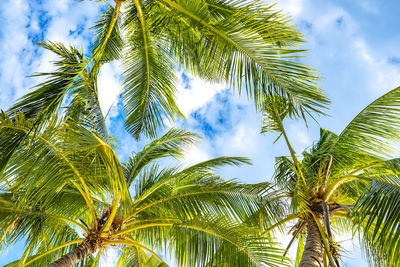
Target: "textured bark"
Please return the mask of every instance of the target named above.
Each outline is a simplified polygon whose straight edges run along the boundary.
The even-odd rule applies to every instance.
[[[79,246],[48,266],[49,267],[71,267],[80,262],[87,257],[96,252],[97,248],[98,248],[96,242],[89,240],[84,240]]]
[[[307,237],[301,261],[298,267],[323,267],[324,247],[323,243],[322,238],[315,220],[312,218],[308,221],[307,230]],[[320,219],[321,225],[323,225],[321,218]]]

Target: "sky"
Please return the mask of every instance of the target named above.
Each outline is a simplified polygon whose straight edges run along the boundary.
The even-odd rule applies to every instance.
[[[327,116],[317,118],[318,123],[310,121],[308,129],[302,122],[290,121],[286,122],[287,131],[295,149],[299,153],[319,137],[319,127],[326,128],[338,133],[371,101],[388,91],[400,85],[400,33],[398,29],[400,22],[400,2],[396,0],[279,0],[276,7],[292,17],[292,21],[308,41],[304,46],[309,52],[303,62],[312,66],[319,71],[322,78],[321,87],[328,95],[332,102]],[[218,156],[246,156],[252,160],[253,165],[239,168],[228,168],[221,171],[221,175],[227,178],[236,178],[248,183],[255,183],[269,180],[273,172],[274,157],[289,154],[281,140],[274,144],[275,134],[260,135],[261,115],[256,113],[251,102],[244,97],[237,97],[225,84],[211,84],[193,77],[181,70],[177,70],[180,81],[178,93],[178,105],[187,118],[169,125],[186,128],[204,136],[202,142],[187,153],[185,159],[186,165]],[[0,109],[6,110],[17,99],[29,91],[40,80],[26,76],[52,69],[51,61],[56,59],[53,55],[38,48],[35,43],[42,40],[59,41],[86,50],[90,43],[92,35],[90,30],[104,5],[90,1],[77,2],[70,0],[0,0]],[[105,113],[111,108],[107,122],[111,133],[119,140],[118,153],[123,162],[134,152],[138,151],[148,140],[143,139],[138,142],[126,133],[123,127],[120,98],[121,86],[120,77],[121,69],[118,62],[104,66],[99,76],[99,94],[102,109]],[[357,243],[352,241],[350,236],[341,236],[340,243],[346,250],[343,260],[343,266],[366,266]],[[21,244],[0,255],[0,266],[16,259],[21,252],[22,245]],[[110,263],[105,261],[104,266]]]

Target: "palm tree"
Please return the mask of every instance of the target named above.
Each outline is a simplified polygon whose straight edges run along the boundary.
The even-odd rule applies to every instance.
[[[27,249],[19,262],[10,265],[44,265],[61,258],[52,265],[66,263],[97,264],[91,255],[111,245],[121,249],[120,265],[162,264],[161,260],[153,250],[174,254],[180,265],[228,265],[233,263],[245,266],[264,264],[275,266],[282,264],[282,258],[269,237],[259,238],[257,229],[251,226],[255,218],[247,217],[257,208],[264,207],[264,217],[268,218],[279,205],[267,205],[270,195],[261,186],[247,187],[232,181],[223,182],[212,171],[213,167],[246,162],[240,158],[219,158],[184,169],[176,167],[162,169],[156,165],[144,167],[156,159],[169,155],[178,156],[182,150],[180,146],[193,142],[194,135],[173,130],[122,165],[115,155],[98,99],[97,76],[102,65],[110,61],[122,58],[125,63],[125,87],[124,92],[127,129],[137,137],[142,132],[154,138],[163,114],[170,118],[179,112],[174,102],[174,68],[176,63],[207,79],[228,80],[239,89],[246,84],[250,95],[258,102],[265,92],[281,95],[301,114],[322,108],[328,101],[313,83],[315,77],[307,67],[289,60],[292,54],[300,51],[289,47],[301,42],[300,34],[290,27],[279,13],[273,13],[271,7],[215,1],[201,2],[192,1],[116,1],[116,8],[110,7],[95,26],[97,33],[90,58],[75,48],[52,42],[39,44],[61,57],[52,73],[42,73],[47,79],[2,115],[0,131],[1,215],[1,243],[8,244],[21,240],[26,241]],[[125,16],[119,16],[122,2],[126,5]],[[127,37],[121,38],[121,26]],[[204,19],[205,12],[209,12],[209,19]]]
[[[260,110],[267,95],[271,95],[285,100],[292,117],[302,117],[313,112],[321,113],[329,102],[315,84],[316,76],[312,69],[293,60],[300,51],[297,47],[303,42],[300,34],[288,23],[286,17],[259,2],[207,0],[201,1],[173,0],[115,0],[115,7],[110,6],[95,26],[96,34],[89,58],[76,48],[50,42],[39,44],[60,57],[53,72],[38,74],[48,78],[1,116],[0,138],[1,206],[1,243],[11,244],[18,240],[26,240],[27,247],[21,260],[10,265],[43,265],[53,262],[51,266],[71,266],[76,263],[96,265],[100,251],[94,259],[91,255],[110,246],[121,249],[120,266],[165,264],[155,251],[162,251],[174,255],[180,265],[251,266],[264,264],[274,266],[285,264],[284,259],[269,236],[259,237],[253,211],[262,207],[263,227],[273,227],[268,218],[280,208],[279,204],[269,204],[269,198],[279,198],[265,190],[265,185],[245,186],[231,181],[225,182],[211,172],[216,166],[247,162],[241,158],[218,158],[187,168],[174,167],[162,169],[151,162],[167,155],[177,156],[182,153],[180,146],[193,142],[194,136],[178,130],[172,130],[137,154],[124,165],[120,163],[113,150],[98,98],[97,76],[102,65],[113,60],[122,60],[124,65],[124,85],[123,96],[127,130],[137,138],[143,133],[149,137],[155,137],[159,126],[163,125],[164,118],[172,119],[180,113],[175,101],[175,68],[179,66],[200,77],[216,81],[225,81],[240,93],[243,87]],[[124,15],[120,11],[123,4],[125,9]]]
[[[42,43],[41,46],[58,54],[63,59],[57,63],[58,69],[50,73],[39,74],[47,77],[47,81],[37,86],[35,90],[21,99],[9,110],[8,115],[12,116],[21,109],[27,118],[33,119],[41,112],[40,124],[53,115],[63,103],[77,100],[82,107],[91,108],[98,106],[96,86],[82,92],[81,87],[90,75],[96,75],[103,64],[115,60],[121,60],[123,64],[123,98],[126,129],[137,138],[143,133],[150,138],[156,137],[157,128],[163,125],[166,118],[171,120],[181,114],[175,101],[176,79],[175,68],[180,67],[199,77],[214,81],[226,82],[239,93],[244,88],[248,97],[254,100],[256,107],[261,111],[263,100],[267,94],[277,95],[286,99],[296,111],[297,116],[304,116],[309,113],[322,113],[329,101],[315,83],[318,78],[314,70],[296,61],[297,55],[304,50],[297,49],[304,41],[301,34],[288,22],[288,18],[274,10],[273,4],[268,6],[259,1],[207,0],[192,1],[188,0],[114,0],[115,6],[110,6],[94,27],[96,33],[89,58],[73,47],[68,48],[56,43]],[[98,116],[96,121],[101,123],[103,119]]]
[[[400,217],[399,213],[400,179],[398,175],[400,159],[392,157],[399,154],[396,149],[400,135],[400,86],[372,102],[349,123],[339,135],[321,128],[319,140],[303,152],[301,157],[297,156],[292,147],[284,128],[283,120],[291,115],[293,111],[283,98],[272,96],[266,102],[262,132],[276,131],[283,136],[290,152],[290,156],[277,157],[273,179],[276,186],[280,191],[286,192],[287,202],[286,215],[276,215],[277,220],[273,226],[266,229],[263,235],[274,235],[275,229],[285,230],[288,222],[296,221],[290,230],[292,237],[287,249],[291,246],[294,240],[299,239],[295,266],[339,266],[340,254],[340,246],[335,240],[335,234],[340,234],[346,231],[354,231],[358,233],[371,265],[386,266],[397,266],[400,262],[400,240],[399,235]]]
[[[272,239],[259,236],[260,230],[244,222],[258,207],[263,207],[266,217],[277,212],[281,205],[266,205],[271,197],[264,189],[265,185],[246,186],[233,181],[224,181],[213,172],[219,166],[247,164],[247,158],[219,157],[184,168],[173,164],[163,169],[156,160],[168,157],[178,157],[198,139],[197,135],[178,129],[172,129],[134,155],[124,164],[120,163],[112,147],[94,132],[70,119],[54,116],[41,131],[32,130],[38,121],[26,119],[21,111],[12,118],[3,113],[0,118],[1,173],[0,214],[0,245],[4,248],[18,241],[24,241],[27,247],[21,259],[6,266],[74,266],[97,266],[100,255],[111,246],[119,250],[118,266],[168,266],[158,254],[164,252],[166,256],[173,256],[179,266],[261,266],[279,266],[284,260]]]

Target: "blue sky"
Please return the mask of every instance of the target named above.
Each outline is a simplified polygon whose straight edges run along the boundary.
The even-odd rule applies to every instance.
[[[310,50],[303,61],[320,71],[322,78],[321,85],[332,101],[328,116],[318,118],[319,125],[311,121],[308,129],[300,122],[286,122],[287,130],[296,150],[300,152],[318,138],[320,126],[339,133],[357,113],[371,101],[389,90],[400,85],[400,34],[398,30],[400,23],[400,3],[396,0],[381,1],[377,0],[281,0],[278,4],[278,8],[291,15],[294,23],[305,36],[308,41],[304,47]],[[241,168],[230,168],[222,171],[222,175],[231,178],[237,177],[249,183],[267,181],[273,172],[274,157],[287,153],[286,148],[280,142],[272,144],[276,136],[272,134],[260,135],[261,119],[247,99],[234,96],[225,84],[212,84],[196,79],[179,70],[180,81],[178,103],[188,120],[176,122],[173,126],[182,126],[205,136],[201,144],[190,151],[185,159],[187,164],[221,155],[246,156],[252,159],[254,165]],[[89,29],[94,23],[102,7],[99,3],[89,1],[77,2],[70,0],[1,0],[0,5],[0,109],[7,109],[16,99],[24,94],[39,80],[25,77],[34,73],[51,69],[50,61],[56,59],[50,53],[38,50],[34,43],[39,40],[59,41],[85,49],[89,45],[92,34]],[[118,154],[125,160],[133,151],[138,151],[147,140],[136,142],[124,131],[120,113],[121,107],[118,101],[121,88],[119,77],[120,69],[117,62],[104,67],[99,77],[100,99],[103,110],[107,111],[112,106],[108,123],[112,134],[120,140]],[[358,248],[353,246],[349,236],[343,236],[343,247],[347,249],[344,260],[344,266],[365,266]],[[10,249],[8,253],[0,255],[0,266],[19,256],[21,250],[19,246]]]

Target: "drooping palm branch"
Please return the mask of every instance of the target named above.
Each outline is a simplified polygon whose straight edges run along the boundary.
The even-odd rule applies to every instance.
[[[308,113],[323,113],[329,101],[315,83],[319,79],[313,69],[296,61],[303,51],[298,48],[303,42],[301,34],[288,22],[288,18],[275,10],[273,5],[265,5],[261,1],[207,0],[194,1],[184,0],[154,0],[150,1],[136,0],[115,0],[115,7],[109,6],[94,27],[96,33],[91,50],[91,55],[86,57],[74,48],[66,48],[60,44],[48,43],[41,45],[58,54],[62,60],[56,62],[57,69],[50,73],[41,74],[47,76],[47,81],[41,84],[30,94],[24,97],[10,109],[9,116],[22,109],[28,118],[33,118],[42,110],[43,121],[54,113],[69,94],[81,99],[91,109],[99,108],[88,93],[78,89],[87,76],[96,74],[102,65],[113,60],[123,60],[123,98],[127,130],[137,138],[142,134],[155,138],[157,128],[164,125],[165,118],[171,120],[181,115],[175,100],[177,78],[174,70],[179,66],[197,76],[214,81],[223,81],[238,92],[245,90],[249,98],[253,99],[257,108],[261,110],[265,97],[271,94],[284,98],[294,111],[293,116],[304,116]],[[124,4],[124,15],[120,12]]]

